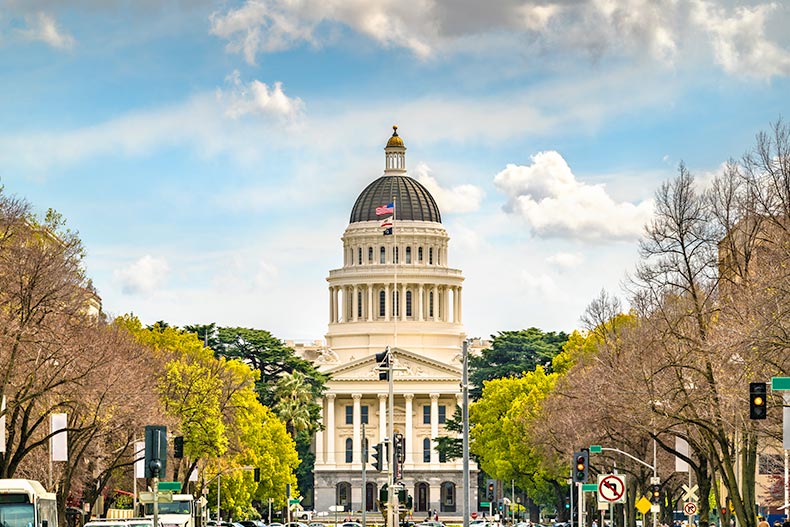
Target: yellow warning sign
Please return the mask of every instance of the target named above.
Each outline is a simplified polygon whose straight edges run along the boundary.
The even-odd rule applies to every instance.
[[[645,514],[651,510],[651,502],[643,496],[636,502],[636,509],[643,514]]]

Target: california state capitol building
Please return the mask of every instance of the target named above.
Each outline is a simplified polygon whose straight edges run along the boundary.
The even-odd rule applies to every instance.
[[[323,346],[319,341],[309,345],[288,344],[330,377],[321,405],[323,430],[314,437],[315,464],[313,506],[316,511],[329,511],[331,506],[340,505],[347,512],[378,511],[376,503],[380,488],[388,482],[387,467],[380,473],[368,464],[364,491],[362,487],[362,455],[363,425],[369,451],[388,436],[388,382],[380,380],[375,355],[390,347],[394,368],[394,433],[405,436],[405,458],[402,483],[413,498],[414,517],[431,512],[453,516],[462,514],[463,484],[462,459],[446,460],[436,451],[434,437],[451,435],[443,427],[462,403],[462,343],[466,337],[463,322],[463,273],[449,265],[449,236],[442,224],[440,211],[430,191],[406,173],[406,145],[395,128],[385,147],[384,173],[361,192],[352,206],[349,224],[342,236],[343,267],[328,271],[328,329]],[[477,510],[477,466],[470,461],[470,510]],[[470,345],[470,352],[485,344],[477,340]],[[381,214],[388,204],[393,204],[393,213]],[[392,223],[392,230],[385,233],[388,223]]]

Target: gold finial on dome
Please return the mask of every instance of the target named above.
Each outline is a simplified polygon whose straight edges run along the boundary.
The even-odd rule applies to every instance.
[[[389,147],[404,147],[403,141],[398,135],[397,130],[398,126],[393,124],[393,134],[389,139],[386,146]]]

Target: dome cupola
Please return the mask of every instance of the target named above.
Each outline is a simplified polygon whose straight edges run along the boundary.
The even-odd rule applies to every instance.
[[[397,132],[397,126],[393,126],[393,134],[389,139],[385,148],[385,168],[384,175],[374,181],[364,189],[357,199],[351,212],[350,223],[370,221],[377,221],[382,218],[376,214],[376,208],[394,201],[395,205],[395,221],[403,220],[422,221],[441,223],[441,214],[433,197],[425,187],[406,173],[405,156],[406,148],[402,139]]]

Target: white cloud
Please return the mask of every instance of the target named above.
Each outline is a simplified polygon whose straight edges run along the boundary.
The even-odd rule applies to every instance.
[[[765,32],[766,18],[780,16],[778,4],[774,3],[756,5],[752,7],[742,6],[735,7],[731,15],[706,0],[695,1],[694,19],[699,26],[710,34],[716,60],[729,74],[750,76],[761,78],[790,74],[790,51],[781,48],[767,38]]]
[[[290,98],[282,91],[282,82],[275,82],[274,86],[270,89],[268,85],[255,79],[247,84],[242,83],[239,72],[236,70],[226,78],[226,83],[230,85],[230,90],[217,90],[217,98],[225,107],[225,115],[235,119],[248,115],[268,115],[289,119],[293,119],[301,115],[304,109],[304,102],[298,98]]]
[[[544,273],[538,274],[533,274],[527,271],[522,271],[521,276],[521,284],[529,291],[543,297],[554,297],[558,290],[556,282],[550,275]]]
[[[146,255],[124,268],[113,271],[113,280],[120,285],[124,294],[146,294],[151,293],[164,284],[170,269],[166,260],[162,258],[155,258],[150,255]]]
[[[419,163],[413,173],[418,181],[429,191],[436,201],[440,210],[450,213],[461,213],[472,212],[478,210],[484,194],[483,190],[475,185],[467,184],[459,185],[448,189],[441,187],[437,180],[431,174],[431,169],[424,163]]]
[[[559,252],[561,253],[556,253],[546,258],[546,262],[562,269],[569,269],[578,267],[584,260],[583,254],[577,253],[573,253]]]
[[[554,151],[545,151],[531,157],[532,164],[528,166],[509,165],[495,177],[494,182],[496,187],[508,196],[507,210],[519,214],[525,218],[537,236],[581,239],[588,240],[611,239],[633,239],[639,236],[652,213],[652,202],[647,200],[635,205],[628,202],[616,202],[607,194],[603,185],[591,185],[578,181],[561,155]]]
[[[510,1],[481,4],[476,0],[417,0],[412,2],[348,0],[305,0],[298,2],[286,0],[248,0],[241,6],[211,16],[211,33],[228,41],[227,51],[243,53],[248,62],[254,63],[257,54],[283,50],[304,43],[319,46],[338,38],[339,31],[332,31],[332,25],[351,29],[384,47],[401,47],[421,58],[460,53],[475,53],[493,46],[511,51],[517,46],[519,54],[580,53],[594,59],[604,55],[635,57],[647,56],[664,65],[674,66],[682,56],[693,56],[698,48],[712,46],[717,61],[727,73],[765,77],[788,73],[788,52],[765,33],[765,18],[767,13],[785,17],[787,12],[774,3],[759,4],[752,7],[736,7],[731,17],[708,0],[589,0],[574,2],[557,1],[531,5]]]
[[[18,31],[22,37],[28,40],[43,42],[55,48],[62,49],[68,49],[72,48],[75,42],[73,37],[59,28],[53,16],[42,12],[24,16],[27,27]]]

